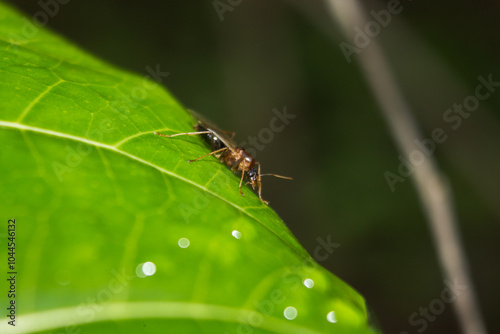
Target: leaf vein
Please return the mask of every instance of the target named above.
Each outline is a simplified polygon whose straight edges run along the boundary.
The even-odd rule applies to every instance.
[[[64,81],[60,80],[55,83],[49,86],[36,98],[27,106],[16,121],[18,123],[20,123],[26,116],[33,107],[45,96],[54,88],[58,85]]]

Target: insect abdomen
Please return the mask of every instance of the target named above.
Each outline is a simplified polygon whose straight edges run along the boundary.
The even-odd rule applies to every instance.
[[[211,146],[212,151],[218,150],[226,146],[224,144],[213,132],[209,132],[211,133],[202,134],[203,139]],[[207,129],[207,128],[200,124],[196,124],[194,128],[198,131],[211,131]]]

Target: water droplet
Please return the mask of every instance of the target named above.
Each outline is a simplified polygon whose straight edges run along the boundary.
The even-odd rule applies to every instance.
[[[150,262],[144,262],[146,263],[141,263],[136,267],[135,272],[138,277],[143,278],[154,275],[156,271],[156,267],[154,263]]]
[[[328,313],[326,317],[329,322],[332,323],[336,323],[337,321],[335,316],[335,312],[333,311],[332,311]]]
[[[64,286],[68,285],[71,281],[71,274],[69,270],[63,269],[59,269],[56,273],[54,277],[55,277],[56,282],[60,285]]]
[[[178,241],[178,243],[179,247],[184,248],[185,248],[189,247],[190,243],[189,239],[185,238],[180,238]]]
[[[294,320],[297,316],[297,311],[295,307],[289,306],[290,307],[286,307],[284,311],[284,317],[289,320]]]
[[[136,266],[135,271],[136,276],[142,278],[146,277],[147,276],[143,273],[142,269],[143,263],[141,263]]]
[[[241,232],[236,230],[233,230],[232,232],[232,236],[237,239],[240,239],[242,236]]]
[[[147,276],[151,276],[155,274],[156,272],[156,265],[152,262],[145,262],[142,266],[142,272]]]
[[[312,279],[308,278],[306,278],[303,282],[304,286],[305,286],[310,289],[314,287],[314,281]]]

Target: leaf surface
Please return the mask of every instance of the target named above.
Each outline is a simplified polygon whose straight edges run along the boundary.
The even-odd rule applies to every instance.
[[[210,152],[200,137],[188,136],[168,139],[154,135],[155,131],[170,133],[191,131],[194,119],[163,87],[153,81],[151,75],[143,77],[127,73],[80,50],[55,34],[36,25],[0,2],[0,210],[5,227],[8,219],[16,219],[16,328],[2,321],[0,332],[25,333],[60,332],[78,330],[99,333],[129,332],[216,333],[370,333],[363,298],[350,287],[317,264],[300,245],[273,210],[262,203],[252,191],[246,188],[244,198],[237,192],[239,179],[213,157],[191,164],[185,161]],[[7,263],[6,251],[1,251],[0,262]],[[308,278],[315,283],[310,289],[303,283]],[[2,245],[8,244],[7,234],[2,234]],[[319,248],[323,255],[332,250]]]

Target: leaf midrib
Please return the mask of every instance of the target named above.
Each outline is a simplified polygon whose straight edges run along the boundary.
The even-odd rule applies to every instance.
[[[43,311],[22,315],[22,325],[16,333],[27,333],[43,331],[51,331],[61,328],[73,327],[99,322],[138,319],[185,319],[216,320],[228,322],[239,322],[241,318],[248,319],[258,312],[235,307],[210,304],[178,302],[115,302],[103,304],[103,309],[95,313],[93,319],[88,319],[80,316],[76,317],[81,311],[81,305]],[[267,315],[266,320],[255,327],[278,333],[319,334],[321,333],[286,320]],[[0,329],[8,326],[6,320],[0,324]],[[250,322],[246,325],[250,326]]]

